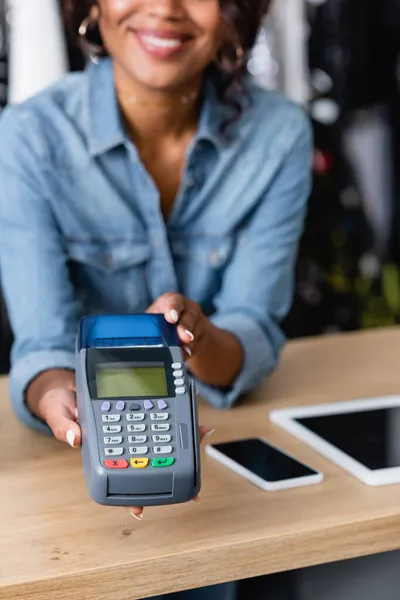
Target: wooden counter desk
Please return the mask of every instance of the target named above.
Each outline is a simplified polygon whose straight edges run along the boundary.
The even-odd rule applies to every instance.
[[[400,548],[400,485],[370,489],[269,422],[268,412],[272,408],[400,393],[400,328],[372,332],[293,342],[288,345],[278,371],[247,402],[230,412],[219,412],[201,404],[201,422],[216,428],[214,442],[255,435],[263,436],[324,472],[324,484],[271,494],[262,491],[207,457],[203,457],[203,488],[200,503],[147,509],[142,522],[135,521],[125,510],[98,506],[88,498],[81,470],[80,453],[31,431],[16,421],[9,406],[6,378],[0,379],[0,439],[1,451],[0,474],[0,600],[28,599],[33,600],[133,600],[157,594],[302,567]]]

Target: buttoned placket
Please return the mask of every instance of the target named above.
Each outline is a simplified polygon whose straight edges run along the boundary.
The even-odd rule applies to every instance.
[[[140,186],[143,190],[138,208],[146,225],[148,238],[152,251],[152,258],[147,275],[147,284],[153,301],[163,294],[169,292],[178,292],[179,288],[171,252],[168,240],[168,230],[163,217],[160,205],[160,194],[153,179],[144,166],[133,143],[127,142],[127,148],[133,176],[140,178]],[[182,196],[185,192],[185,187],[181,185],[173,211],[175,213],[176,206],[183,200]]]

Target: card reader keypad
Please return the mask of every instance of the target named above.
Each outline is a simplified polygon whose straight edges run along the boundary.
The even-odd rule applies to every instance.
[[[154,400],[152,403],[153,409],[149,411],[147,401],[140,402],[140,412],[130,412],[131,406],[124,406],[125,410],[119,408],[120,412],[116,414],[118,402],[111,401],[110,414],[102,414],[102,425],[104,452],[103,465],[111,465],[107,457],[113,456],[122,456],[137,455],[142,456],[146,455],[173,454],[173,446],[172,413],[164,410],[160,412],[156,411],[156,407],[164,408],[164,404],[168,406],[164,400]],[[125,443],[129,444],[128,449],[120,447]],[[106,468],[118,468],[115,466]],[[120,435],[111,435],[116,433]]]
[[[109,469],[123,469],[131,467],[136,469],[168,467],[174,464],[176,458],[175,454],[178,440],[175,432],[174,411],[174,401],[180,401],[180,396],[186,393],[186,381],[181,363],[173,363],[173,371],[176,399],[158,399],[130,401],[116,400],[106,400],[98,403],[100,408],[99,413],[103,459],[104,466]]]

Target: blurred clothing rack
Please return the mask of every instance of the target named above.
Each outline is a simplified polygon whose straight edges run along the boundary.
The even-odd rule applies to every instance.
[[[58,0],[6,0],[8,11],[7,19],[9,23],[9,80],[8,103],[14,103],[21,102],[39,92],[59,79],[68,71],[68,60],[66,43]]]
[[[280,90],[293,100],[306,107],[309,99],[309,75],[307,45],[307,25],[305,0],[274,0],[272,11],[273,25],[276,29],[276,37],[279,47],[279,56],[282,76],[281,74]]]

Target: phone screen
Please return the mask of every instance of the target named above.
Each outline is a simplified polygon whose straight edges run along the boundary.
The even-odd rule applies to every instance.
[[[263,441],[259,439],[248,439],[232,442],[212,445],[214,448],[236,462],[266,481],[271,482],[275,482],[309,476],[317,474],[318,473]]]

